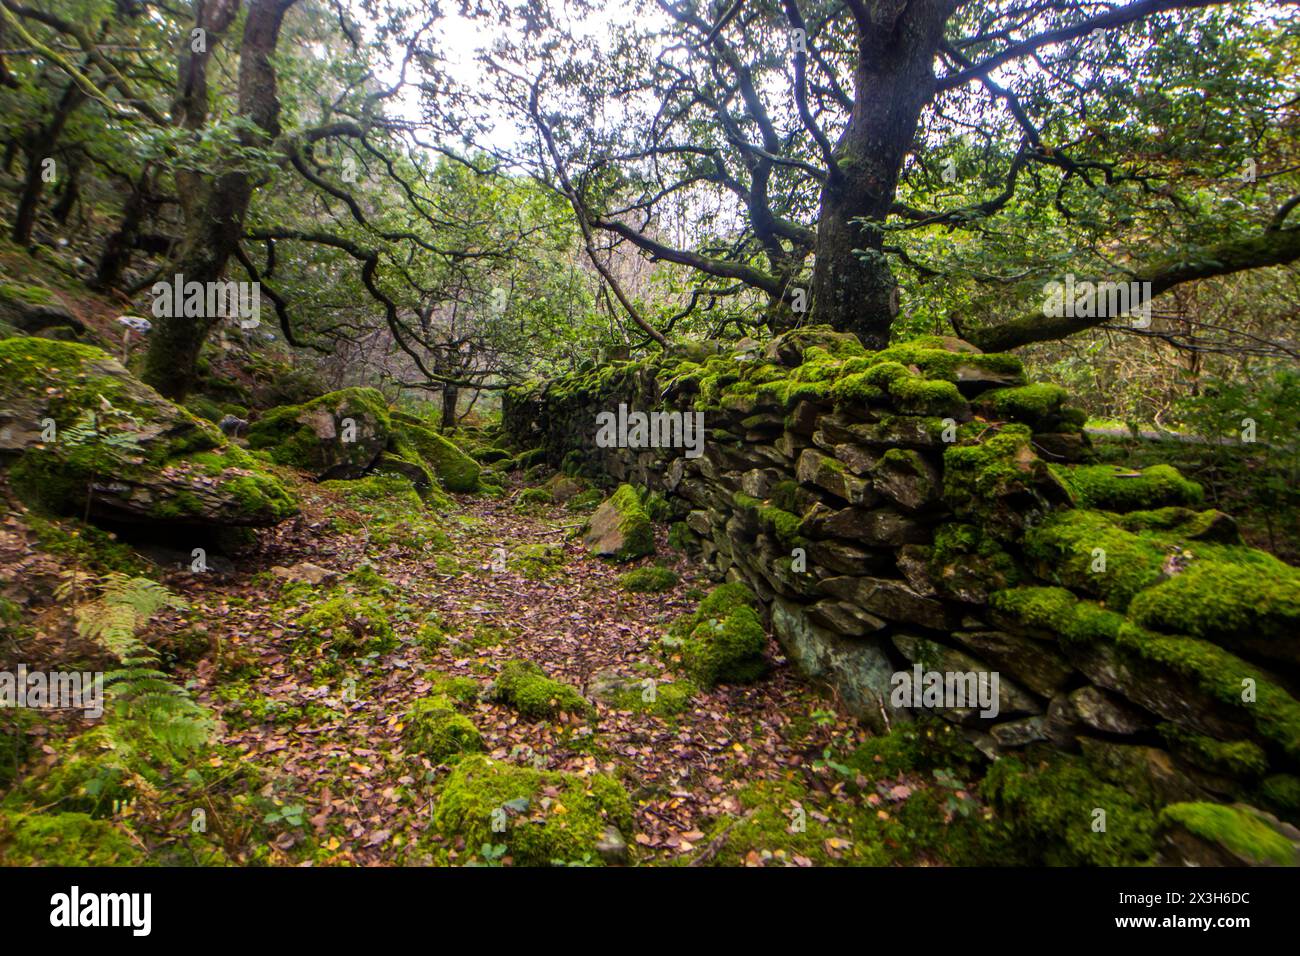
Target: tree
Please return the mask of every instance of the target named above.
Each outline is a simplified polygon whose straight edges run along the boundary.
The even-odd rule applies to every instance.
[[[514,48],[509,76],[545,75],[542,105],[527,110],[518,91],[503,97],[537,126],[549,125],[589,226],[634,244],[650,258],[698,271],[710,289],[737,281],[765,296],[773,328],[807,318],[855,333],[870,347],[887,343],[897,310],[896,271],[936,279],[945,270],[912,255],[927,235],[958,230],[985,234],[1004,216],[1013,232],[1024,228],[1016,213],[1043,200],[1075,242],[1076,261],[1108,245],[1107,277],[1151,282],[1153,295],[1196,279],[1300,259],[1296,228],[1286,221],[1296,204],[1297,180],[1283,143],[1295,122],[1293,83],[1296,39],[1275,6],[1196,0],[1135,0],[1124,5],[960,3],[955,0],[726,0],[648,0],[609,52],[584,46],[552,23]],[[1240,114],[1239,123],[1205,125],[1204,166],[1190,171],[1153,138],[1160,104],[1134,109],[1134,87],[1154,79],[1150,70],[1173,67],[1209,103]],[[1006,324],[966,323],[964,332],[979,344],[1004,349],[1113,320],[1108,313],[1051,325],[1027,302],[1024,315]],[[654,226],[702,195],[724,196],[730,213],[715,231],[701,229],[686,246],[664,242]],[[933,162],[963,133],[1001,170],[983,178],[984,193],[935,174]],[[1129,206],[1107,229],[1075,221],[1079,207]],[[1239,196],[1243,153],[1248,144],[1260,173],[1253,194]],[[1283,52],[1269,62],[1240,56],[1243,36],[1254,51],[1278,46]],[[1251,208],[1226,231],[1217,214],[1244,200]],[[1063,263],[1055,258],[1034,268],[1038,288]],[[599,95],[611,97],[617,108],[596,109]]]

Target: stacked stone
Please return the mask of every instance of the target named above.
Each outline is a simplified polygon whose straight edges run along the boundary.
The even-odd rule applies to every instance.
[[[999,674],[997,716],[981,718],[977,705],[940,710],[992,758],[1035,744],[1139,764],[1170,801],[1238,798],[1268,780],[1283,806],[1300,791],[1300,705],[1296,701],[1300,580],[1293,569],[1234,543],[1235,529],[1226,515],[1191,510],[1200,490],[1169,468],[1134,472],[1083,463],[1090,454],[1079,413],[1064,407],[1065,392],[1051,385],[1026,385],[1017,360],[985,354],[958,340],[933,338],[873,354],[830,330],[805,328],[761,346],[747,341],[725,355],[709,343],[514,391],[506,399],[506,429],[523,445],[541,445],[550,464],[606,480],[638,484],[667,495],[700,543],[700,553],[721,578],[744,581],[760,596],[782,648],[805,674],[830,686],[844,706],[877,729],[911,718],[915,709],[892,702],[893,675],[920,665],[927,671]],[[1206,548],[1247,557],[1266,581],[1259,614],[1280,636],[1214,632],[1172,636],[1152,596]],[[595,416],[623,404],[638,410],[703,410],[707,437],[702,457],[686,458],[678,448],[597,448]],[[1256,702],[1232,699],[1245,681],[1255,681]],[[1152,570],[1132,555],[1142,547],[1160,558]],[[1217,595],[1187,592],[1186,601],[1213,603]]]

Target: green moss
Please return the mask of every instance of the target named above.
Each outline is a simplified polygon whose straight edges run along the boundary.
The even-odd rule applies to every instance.
[[[756,519],[772,532],[783,546],[790,547],[799,542],[801,519],[796,515],[777,507],[766,505],[763,502],[737,491],[733,496],[733,502],[739,510],[752,512]]]
[[[1261,782],[1258,792],[1261,802],[1293,823],[1300,819],[1300,777],[1288,774],[1274,774],[1267,777]]]
[[[532,662],[516,660],[505,662],[495,681],[494,698],[513,708],[528,719],[554,718],[561,713],[588,715],[591,706],[575,688],[567,684],[547,678],[541,668]]]
[[[314,638],[326,639],[336,648],[346,653],[372,652],[386,649],[394,645],[394,636],[387,612],[379,601],[372,598],[348,594],[340,594],[323,600],[299,618],[297,624],[306,633]]]
[[[610,700],[610,705],[618,709],[642,713],[648,713],[663,717],[670,717],[684,712],[689,709],[692,698],[697,692],[697,688],[689,680],[675,682],[654,682],[652,691],[649,686],[629,686],[615,693]]]
[[[576,863],[601,864],[597,846],[608,827],[616,828],[629,844],[634,825],[631,802],[618,781],[601,773],[585,777],[570,773],[548,772],[504,764],[482,757],[467,757],[459,762],[439,792],[432,819],[432,829],[446,841],[461,840],[471,855],[488,846],[505,846],[509,859],[518,865],[535,866]]]
[[[448,491],[466,493],[477,491],[480,485],[481,466],[454,443],[433,429],[403,419],[395,426],[395,430],[424,460]]]
[[[724,867],[751,866],[796,866],[801,861],[820,866],[832,865],[884,866],[891,861],[879,839],[855,839],[855,817],[875,811],[843,812],[837,805],[835,817],[822,812],[811,794],[797,782],[788,779],[750,783],[735,793],[743,812],[719,820],[707,830],[703,843],[713,850],[712,864]]]
[[[56,303],[52,293],[44,287],[10,281],[0,281],[0,300],[32,305],[48,305]]]
[[[1050,478],[1048,467],[1031,449],[1031,431],[1022,425],[1009,425],[994,435],[970,444],[953,444],[944,451],[944,498],[957,514],[976,520],[997,537],[1015,538],[1015,529],[1006,522],[1009,515],[1023,516],[1029,502],[1039,502],[1038,487]]]
[[[531,543],[522,545],[513,552],[508,562],[508,566],[530,580],[544,580],[553,576],[564,564],[564,548],[560,545],[551,545],[543,543]]]
[[[650,593],[666,591],[676,587],[680,580],[677,574],[670,569],[656,566],[647,566],[630,571],[620,576],[620,586],[627,591],[643,593]]]
[[[408,750],[416,751],[438,764],[462,754],[483,751],[483,742],[480,733],[471,721],[459,713],[447,697],[437,695],[416,701],[404,718],[403,739]]]
[[[1069,642],[1087,643],[1103,641],[1115,642],[1125,621],[1123,615],[1105,609],[1093,602],[1081,600],[1068,590],[1055,587],[1020,587],[996,592],[991,595],[990,602],[995,609],[1013,618],[1019,625],[1033,630],[1048,631]]]
[[[536,487],[527,488],[520,492],[515,501],[515,510],[525,513],[531,513],[541,510],[553,504],[553,497],[551,492],[545,488]]]
[[[979,406],[994,418],[1024,423],[1037,431],[1058,431],[1065,422],[1062,416],[1062,406],[1068,397],[1068,392],[1060,386],[1046,383],[1037,383],[1016,387],[996,389],[980,395]]]
[[[1136,596],[1130,608],[1130,617],[1141,626],[1228,643],[1245,638],[1273,642],[1294,641],[1300,633],[1300,571],[1279,561],[1239,563],[1206,560],[1194,562],[1179,573]]]
[[[1221,741],[1169,723],[1162,723],[1157,729],[1165,740],[1187,759],[1211,772],[1224,773],[1234,777],[1255,778],[1262,776],[1267,770],[1268,764],[1267,756],[1261,747],[1249,740]]]
[[[993,764],[980,788],[1010,831],[1013,839],[1036,852],[1047,865],[1082,866],[1110,866],[1143,864],[1151,858],[1155,850],[1156,814],[1150,802],[1139,796],[1144,790],[1139,784],[1131,788],[1104,781],[1083,759],[1064,754],[1055,754],[1033,765],[1017,757],[1005,757]],[[1095,830],[1096,810],[1104,811],[1105,830]]]
[[[670,525],[668,537],[668,545],[673,549],[684,552],[691,552],[697,547],[698,540],[685,521],[677,521]]]
[[[1207,841],[1221,845],[1237,855],[1258,863],[1287,866],[1296,864],[1296,852],[1290,842],[1247,808],[1200,802],[1171,804],[1161,812],[1161,823],[1180,825],[1193,834]]]
[[[763,654],[766,644],[766,636],[756,612],[756,598],[747,587],[739,583],[727,583],[716,588],[701,604],[695,613],[683,619],[663,642],[667,650],[679,653],[684,668],[696,683],[706,688],[720,682],[749,682],[763,675],[767,666]]]
[[[1138,593],[1161,580],[1168,551],[1160,542],[1126,532],[1110,517],[1100,512],[1068,510],[1053,515],[1025,536],[1025,552],[1039,563],[1043,574],[1049,579],[1105,598],[1108,606],[1123,611]]]
[[[144,850],[125,832],[112,822],[93,818],[83,813],[23,813],[0,809],[0,858],[9,866],[99,867],[114,866],[148,866],[150,862]]]
[[[1186,479],[1170,465],[1155,465],[1136,471],[1116,465],[1099,464],[1095,465],[1051,465],[1052,472],[1068,488],[1079,507],[1123,511],[1199,504],[1204,493],[1199,485]]]
[[[901,774],[942,770],[954,772],[965,772],[982,763],[980,755],[953,725],[937,718],[925,717],[916,721],[897,725],[886,734],[870,738],[843,761],[846,765],[870,780],[893,778]]]

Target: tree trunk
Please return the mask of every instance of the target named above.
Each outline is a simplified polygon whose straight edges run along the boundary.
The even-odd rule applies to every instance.
[[[16,244],[23,246],[29,244],[36,219],[45,182],[43,178],[44,161],[51,157],[64,126],[71,115],[86,98],[85,94],[75,82],[70,82],[61,96],[49,121],[31,133],[24,144],[26,166],[24,179],[16,209],[11,237]]]
[[[224,172],[195,183],[185,210],[186,223],[177,270],[185,283],[219,281],[242,236],[244,221],[254,184],[245,172]],[[253,121],[257,131],[240,133],[245,146],[265,148],[279,134],[279,104],[275,70],[270,59],[275,50],[284,15],[296,0],[251,0],[241,42],[238,90],[238,114]],[[195,384],[197,362],[202,345],[222,317],[159,316],[151,335],[142,378],[166,397],[181,400]],[[183,53],[180,69],[178,102],[184,103],[184,125],[192,129],[205,105],[194,98],[194,89],[205,89],[205,81],[194,73],[201,66],[206,71],[206,57],[200,59]],[[217,16],[232,18],[238,4],[217,5]]]
[[[91,283],[92,288],[103,291],[116,287],[123,273],[130,263],[143,221],[149,209],[150,173],[147,167],[133,187],[122,213],[122,217],[118,227],[107,239],[96,269],[96,274]]]
[[[456,416],[459,394],[459,387],[449,384],[444,386],[442,394],[441,430],[445,432],[455,427],[457,421]]]
[[[854,79],[855,98],[849,121],[835,147],[836,168],[832,170],[822,191],[814,267],[812,321],[853,333],[870,349],[887,346],[896,304],[896,285],[883,250],[883,235],[880,229],[892,205],[903,160],[912,144],[921,111],[934,93],[933,63],[952,4],[950,0],[924,0],[910,3],[897,1],[858,5],[859,50]]]

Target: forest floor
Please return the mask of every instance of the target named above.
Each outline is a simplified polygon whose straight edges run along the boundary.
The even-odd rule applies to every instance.
[[[266,532],[242,556],[194,573],[186,550],[173,550],[149,573],[183,598],[189,608],[161,613],[141,636],[164,653],[164,666],[219,718],[213,742],[193,783],[117,809],[112,816],[142,848],[162,859],[283,865],[393,865],[510,863],[432,826],[439,788],[452,769],[407,746],[403,731],[413,703],[455,685],[457,707],[478,729],[491,759],[548,771],[614,776],[627,789],[634,811],[634,831],[622,834],[638,864],[808,865],[958,862],[951,850],[990,813],[946,767],[944,746],[931,729],[874,737],[801,678],[769,639],[769,673],[753,683],[694,688],[656,645],[675,618],[691,613],[713,585],[701,564],[668,546],[661,528],[656,556],[635,563],[672,567],[680,581],[665,593],[630,593],[619,582],[629,567],[591,557],[578,536],[586,516],[553,504],[521,510],[514,487],[501,497],[460,496],[442,513],[426,512],[411,498],[357,494],[364,482],[301,483],[302,514]],[[589,711],[530,721],[486,692],[501,667],[510,660],[529,660],[595,702]],[[70,557],[41,550],[34,515],[7,519],[0,546],[27,580],[66,576]],[[303,616],[332,605],[388,617],[393,635],[375,651],[348,649],[346,627],[310,630]],[[68,657],[69,613],[55,602],[22,652],[32,666]],[[49,771],[66,763],[62,731],[55,726],[36,730]],[[194,843],[188,833],[194,806],[208,806],[216,841]],[[917,762],[917,739],[923,732],[939,763]],[[621,677],[624,693],[614,698],[598,689]],[[651,679],[658,692],[649,703],[641,690]]]
[[[279,848],[287,851],[310,833],[324,849],[319,862],[419,862],[440,770],[402,747],[403,720],[411,704],[448,676],[487,682],[505,660],[526,659],[586,693],[597,674],[668,683],[676,680],[651,647],[671,620],[691,611],[710,584],[679,555],[680,584],[667,593],[633,594],[619,588],[620,568],[589,555],[572,533],[584,518],[555,507],[521,515],[509,499],[466,497],[443,527],[449,538],[435,555],[418,536],[377,544],[367,525],[342,534],[328,515],[345,504],[321,490],[308,498],[304,515],[278,533],[259,559],[283,566],[306,561],[344,575],[367,563],[392,585],[399,649],[318,680],[291,621],[313,601],[306,595],[301,607],[266,602],[267,577],[245,571],[211,583],[200,575],[180,574],[170,581],[237,664],[235,682],[205,661],[199,666],[199,699],[215,708],[226,724],[224,742],[277,778],[273,793],[307,826],[280,839]],[[673,859],[697,850],[710,821],[738,815],[737,789],[756,780],[824,779],[811,768],[828,746],[852,746],[863,734],[795,675],[772,644],[772,672],[759,682],[697,691],[689,707],[676,715],[598,705],[594,720],[575,713],[557,721],[528,721],[504,705],[478,699],[467,713],[481,731],[489,757],[555,770],[611,773],[625,782],[634,801],[639,859]],[[548,548],[551,562],[542,575],[516,567],[513,557],[531,546]],[[418,637],[430,622],[446,639],[433,642]]]

